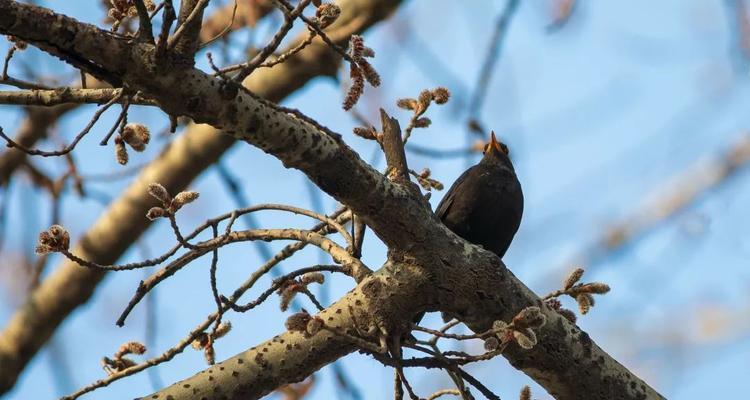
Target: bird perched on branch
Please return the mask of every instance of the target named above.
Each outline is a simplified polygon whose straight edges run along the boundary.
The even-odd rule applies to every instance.
[[[497,140],[493,130],[490,142],[485,146],[483,159],[476,165],[468,169],[456,180],[438,206],[435,213],[449,229],[469,242],[481,246],[502,258],[509,247],[519,227],[522,216],[524,199],[521,187],[508,154],[508,147]]]
[[[437,207],[435,214],[450,230],[471,243],[493,252],[502,259],[519,227],[523,211],[523,193],[513,166],[509,158],[507,145],[497,141],[493,130],[490,141],[484,148],[484,156],[478,164],[468,169],[455,181]],[[418,325],[425,313],[421,312],[412,320]],[[443,322],[448,322],[453,316],[443,313]]]

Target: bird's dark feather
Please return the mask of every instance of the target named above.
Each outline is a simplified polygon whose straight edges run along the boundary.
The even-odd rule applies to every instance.
[[[523,208],[523,196],[520,184],[506,155],[489,154],[478,164],[465,171],[454,183],[436,209],[435,214],[451,230],[471,243],[479,245],[503,258],[520,224]]]

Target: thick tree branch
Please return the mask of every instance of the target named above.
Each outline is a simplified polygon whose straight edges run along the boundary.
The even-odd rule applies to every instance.
[[[269,393],[282,384],[301,381],[320,368],[356,350],[355,344],[324,329],[310,337],[299,332],[287,332],[209,368],[194,376],[164,389],[156,394],[142,397],[146,400],[157,394],[159,398],[191,399],[212,398],[241,399],[257,399]],[[383,324],[402,321],[404,317],[395,310],[411,313],[422,304],[414,300],[424,288],[425,281],[419,270],[404,264],[392,266],[386,269],[399,273],[378,273],[368,278],[343,298],[318,315],[326,325],[342,331],[349,331],[376,346],[379,339],[377,334],[367,336],[367,330],[378,332],[377,327]],[[400,289],[406,296],[388,297],[389,286],[399,284]],[[384,316],[380,321],[372,319],[373,315]]]
[[[191,125],[184,136],[179,138],[145,169],[129,188],[108,209],[82,238],[74,251],[87,259],[104,264],[114,263],[149,225],[148,219],[133,217],[145,215],[152,204],[145,189],[149,183],[160,182],[171,192],[175,193],[184,189],[197,176],[220,158],[235,141],[206,125]],[[26,304],[19,308],[0,334],[0,393],[8,390],[29,361],[54,332],[57,327],[77,306],[86,302],[104,276],[104,272],[85,269],[69,260],[56,269],[31,295]],[[324,44],[314,43],[295,57],[273,68],[257,71],[245,80],[244,84],[258,95],[273,101],[279,101],[317,76],[334,74],[340,58]],[[360,33],[387,16],[400,2],[393,0],[349,0],[341,3],[342,15],[331,29],[343,44],[352,33]],[[9,149],[15,155],[22,160],[24,155],[19,150]],[[1,2],[0,7],[10,6],[11,2]],[[7,15],[4,11],[0,13],[0,19]],[[304,40],[308,35],[304,34],[299,40]]]
[[[148,183],[160,182],[173,194],[182,190],[196,177],[220,158],[236,141],[206,125],[191,125],[183,136],[179,138],[145,169],[129,188],[109,207],[81,239],[74,251],[84,258],[104,264],[113,264],[150,224],[144,216],[153,204],[146,191]],[[34,291],[26,302],[11,318],[0,335],[0,394],[10,389],[28,362],[47,341],[61,323],[74,309],[88,300],[105,274],[100,271],[86,269],[66,260]],[[340,59],[335,52],[319,42],[315,42],[296,56],[272,69],[258,70],[243,83],[256,94],[272,101],[279,101],[315,77],[334,75]],[[341,2],[342,14],[329,31],[344,44],[352,33],[360,33],[389,15],[401,2],[396,0],[348,0]],[[16,6],[12,2],[0,0],[0,20],[9,15],[7,7]],[[24,153],[10,148],[7,155],[16,154],[22,161]],[[306,33],[296,41],[306,40]]]
[[[511,349],[506,356],[514,366],[528,374],[558,399],[609,398],[627,399],[662,398],[659,394],[600,349],[585,332],[580,331],[548,307],[509,272],[496,256],[469,244],[445,228],[433,215],[426,201],[407,187],[391,181],[365,163],[338,137],[257,97],[232,82],[225,82],[192,68],[174,69],[155,76],[148,55],[151,48],[131,47],[124,50],[132,63],[108,65],[109,58],[73,48],[73,54],[99,62],[104,71],[117,70],[129,86],[154,97],[170,115],[187,115],[199,122],[208,123],[277,157],[288,167],[301,170],[322,189],[349,207],[366,222],[388,247],[392,264],[361,284],[343,300],[346,306],[361,306],[356,319],[364,322],[366,331],[400,335],[412,316],[424,310],[442,310],[461,319],[477,332],[485,331],[497,319],[509,320],[517,311],[533,304],[543,308],[549,322],[539,336],[540,345],[529,351]],[[212,391],[202,393],[217,398],[256,398],[283,383],[297,380],[352,349],[319,333],[305,342],[315,344],[314,348],[297,344],[306,351],[294,353],[294,343],[289,343],[291,355],[300,355],[287,367],[285,345],[263,351],[251,350],[248,354],[226,361],[225,365],[242,364],[246,367],[226,368],[213,374],[203,373],[167,390],[178,387],[180,398],[189,398],[208,386]],[[5,10],[15,17],[0,17],[0,31],[24,38],[27,27],[32,26],[51,38],[67,30],[82,32],[82,38],[99,35],[95,29],[70,19],[58,19],[59,25],[39,26],[27,19],[33,12],[16,12],[21,8],[35,8],[0,0],[0,16]],[[55,41],[52,46],[56,52],[65,52],[65,43]],[[246,355],[252,356],[253,364],[243,360]]]

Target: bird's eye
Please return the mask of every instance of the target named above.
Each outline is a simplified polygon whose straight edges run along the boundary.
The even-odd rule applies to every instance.
[[[491,145],[492,144],[486,144],[483,149],[483,154],[486,154],[489,149]]]
[[[509,155],[509,151],[508,147],[504,144],[501,143],[500,146],[501,146],[501,150],[507,155]]]

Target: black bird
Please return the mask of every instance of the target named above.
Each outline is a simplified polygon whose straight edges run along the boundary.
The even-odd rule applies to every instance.
[[[439,204],[435,213],[449,229],[472,244],[479,245],[495,254],[502,259],[519,227],[523,211],[523,196],[521,186],[508,155],[508,147],[497,140],[493,131],[490,142],[485,146],[483,159],[476,165],[465,171],[453,184]],[[425,313],[421,312],[412,320],[418,325]],[[451,319],[451,315],[443,314],[443,319],[446,323]]]
[[[438,206],[435,213],[450,230],[473,244],[481,246],[502,258],[509,247],[519,227],[523,211],[523,193],[509,156],[507,146],[496,139],[493,131],[490,142],[485,146],[483,159],[476,165],[468,169],[456,180]]]

